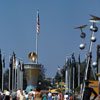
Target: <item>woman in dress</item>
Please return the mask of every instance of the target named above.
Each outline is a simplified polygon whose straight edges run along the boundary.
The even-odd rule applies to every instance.
[[[47,100],[47,94],[45,93],[43,93],[42,97],[44,98],[41,100]]]
[[[38,91],[36,91],[35,94],[35,100],[41,100],[41,93]]]
[[[18,100],[25,100],[25,98],[21,89],[20,94],[20,99]]]

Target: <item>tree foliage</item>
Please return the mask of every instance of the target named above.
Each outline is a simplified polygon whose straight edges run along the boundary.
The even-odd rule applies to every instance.
[[[83,62],[80,63],[80,82],[82,84],[83,83],[83,80],[85,75],[85,68],[86,68],[86,60],[84,60]],[[61,74],[60,75],[58,71],[56,72],[55,78],[56,82],[60,82],[61,81],[61,77],[62,77],[64,83],[65,82],[65,66],[62,67],[62,70],[60,72]],[[75,88],[77,88],[78,87],[78,65],[79,63],[78,62],[76,62],[76,68],[75,68],[75,84],[74,85],[75,85]],[[73,68],[72,68],[72,65],[69,66],[71,70],[70,75],[71,76],[71,88],[72,88],[72,84],[73,84]],[[90,71],[90,77],[89,78],[90,80],[94,80],[93,73],[92,71]],[[92,70],[90,69],[90,70]],[[90,66],[91,67],[91,66]],[[61,76],[62,75],[62,76]]]
[[[41,65],[40,70],[40,71],[37,84],[37,89],[40,90],[49,89],[49,86],[51,86],[51,83],[47,80],[45,78],[45,72],[46,70],[43,65]]]

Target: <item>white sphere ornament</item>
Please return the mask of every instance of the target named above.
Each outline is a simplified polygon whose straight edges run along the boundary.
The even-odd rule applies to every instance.
[[[83,50],[85,48],[85,44],[80,44],[80,49]]]
[[[92,42],[96,42],[96,37],[94,36],[92,36],[91,39]]]
[[[95,67],[97,66],[97,62],[93,62],[92,64],[94,68]]]
[[[91,25],[90,28],[91,31],[96,32],[98,31],[98,27],[96,26]]]

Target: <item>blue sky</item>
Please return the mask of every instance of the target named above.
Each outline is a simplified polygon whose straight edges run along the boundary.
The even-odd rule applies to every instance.
[[[83,42],[82,41],[80,37],[80,32],[79,30],[75,30],[74,27],[86,24],[89,26],[83,30],[85,31],[87,35],[86,39],[86,43],[89,44],[90,36],[90,32],[89,27],[92,24],[88,21],[91,17],[88,15],[93,14],[100,17],[100,0],[0,0],[0,47],[2,51],[2,52],[6,57],[6,67],[8,67],[9,56],[13,51],[15,52],[17,57],[19,57],[23,59],[24,63],[29,63],[28,57],[28,53],[32,51],[35,51],[35,47],[36,23],[37,10],[39,7],[40,21],[40,26],[39,43],[38,47],[39,51],[38,50],[39,56],[39,63],[43,64],[46,69],[46,77],[52,77],[55,75],[58,66],[63,66],[65,63],[65,59],[67,55],[71,55],[74,51],[76,59],[76,61],[79,51],[79,44]],[[93,46],[93,60],[96,60],[96,48],[97,44],[100,44],[100,31],[99,31],[94,35],[97,37],[97,41]],[[81,55],[81,60],[84,60],[85,55],[85,51],[80,51]],[[100,27],[100,23],[97,23],[98,27]]]

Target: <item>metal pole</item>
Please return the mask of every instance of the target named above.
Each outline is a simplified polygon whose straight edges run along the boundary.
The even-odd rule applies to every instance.
[[[9,91],[10,89],[10,65],[9,67]]]
[[[78,86],[80,86],[80,64],[78,64]]]
[[[78,86],[80,86],[80,53],[79,56],[78,61],[79,59],[78,68]]]
[[[85,72],[85,78],[83,79],[87,80],[87,74],[89,65],[90,59],[90,54],[92,50],[92,41],[90,39],[89,53],[88,51],[89,56],[88,54],[87,64]],[[81,100],[83,100],[83,97],[85,89],[85,83],[84,81],[83,86],[82,96]],[[92,32],[91,37],[94,35],[94,32]]]
[[[36,54],[37,54],[36,65],[38,62],[38,35],[36,33]]]
[[[12,62],[13,60],[12,65],[12,91],[14,88],[14,55],[13,53]]]
[[[12,89],[13,91],[13,87],[14,77],[14,69],[12,67]]]
[[[4,79],[3,74],[3,65],[2,68],[2,92],[3,90],[3,77]]]
[[[16,66],[15,68],[15,90],[16,88]]]
[[[68,91],[69,89],[68,94],[68,100],[69,100],[70,94],[70,89],[71,77],[71,65],[69,65],[68,73],[69,72],[68,74],[69,78],[69,84]]]
[[[65,68],[66,66],[65,71],[65,76],[66,86],[66,90],[68,87],[68,57],[66,57],[66,63]]]
[[[21,88],[23,91],[23,71],[21,71]]]
[[[20,85],[19,81],[20,82],[19,78],[20,76],[20,72],[19,67],[18,65],[17,72],[17,89],[18,89]]]
[[[39,19],[39,9],[37,9],[37,27],[36,40],[36,53],[37,55],[36,64],[38,64],[38,38],[40,26]]]
[[[74,82],[75,72],[75,68],[73,66],[73,94],[74,92]]]

